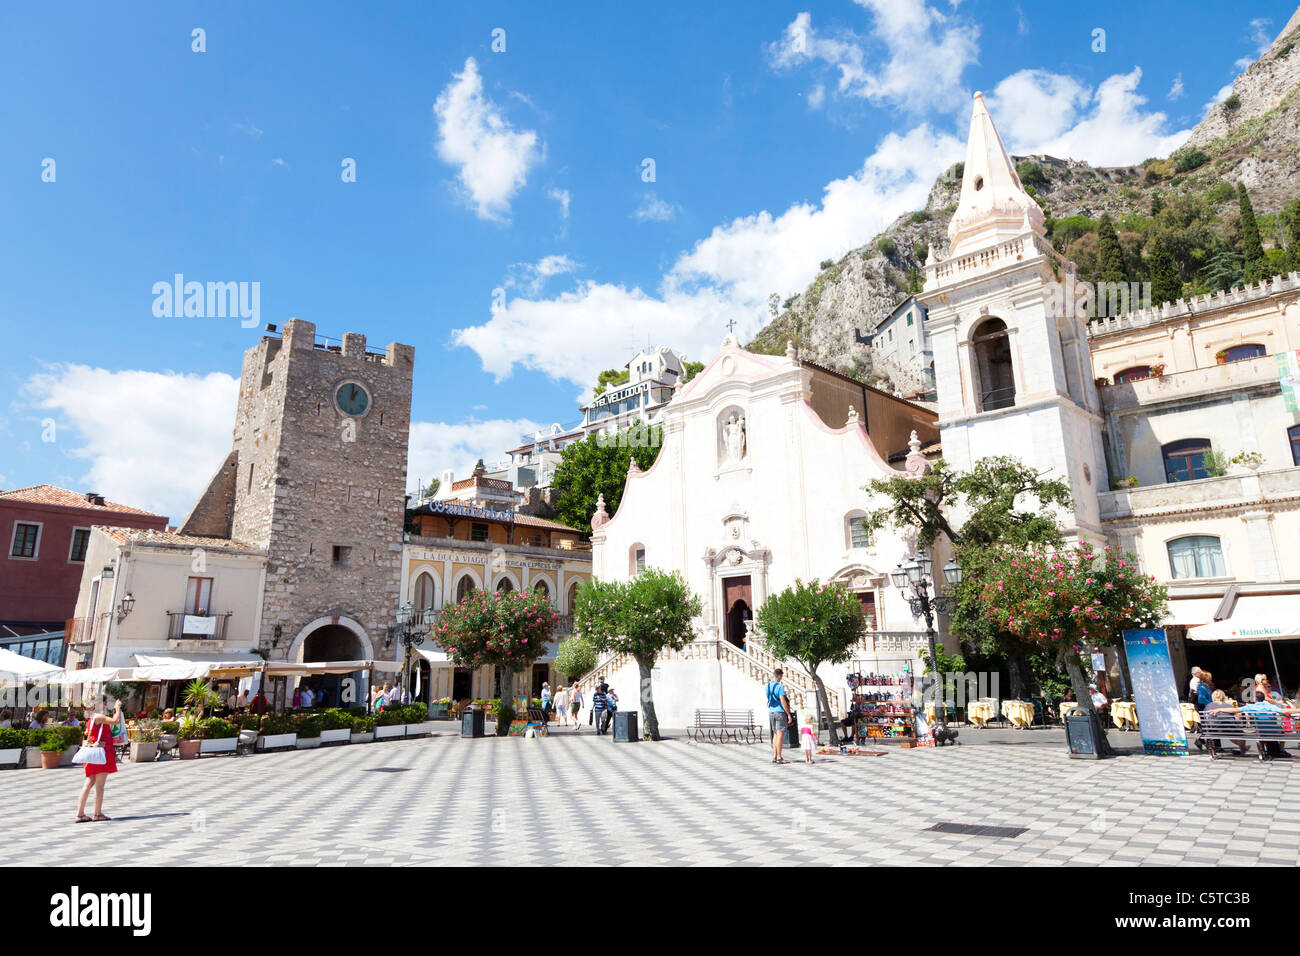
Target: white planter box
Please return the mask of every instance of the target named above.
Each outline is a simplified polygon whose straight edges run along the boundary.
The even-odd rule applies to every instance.
[[[376,740],[404,737],[406,732],[406,725],[375,726],[374,731],[374,736]]]
[[[231,738],[213,739],[202,739],[200,742],[200,754],[235,753],[238,742],[238,737],[229,737]]]
[[[435,722],[431,720],[417,724],[407,724],[407,736],[426,736],[435,733]]]
[[[350,741],[351,733],[350,728],[322,730],[321,734],[321,744],[340,743],[346,743]]]
[[[39,747],[22,747],[24,758],[23,766],[27,768],[41,768],[41,762],[40,751]]]
[[[157,742],[142,742],[138,741],[130,743],[130,758],[132,762],[150,762],[154,761],[158,752],[158,746]]]
[[[308,738],[304,738],[298,737],[295,745],[297,749],[312,749],[320,747],[322,741],[322,737]]]
[[[73,746],[66,749],[63,752],[60,759],[59,766],[72,766],[72,758],[76,753],[80,746]]]
[[[11,749],[0,750],[0,766],[17,766],[21,761],[24,747]]]
[[[264,735],[260,737],[257,742],[257,750],[269,750],[283,748],[293,748],[297,740],[297,734],[296,733],[273,735]]]
[[[374,732],[354,733],[356,732],[350,734],[350,742],[354,744],[361,743],[372,742],[374,739]]]

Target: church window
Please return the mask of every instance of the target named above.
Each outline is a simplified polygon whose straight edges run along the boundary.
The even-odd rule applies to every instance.
[[[981,191],[984,185],[984,180],[982,176],[977,176],[974,181],[974,189],[977,191]]]
[[[1010,407],[1015,404],[1015,386],[1010,344],[1009,331],[1002,319],[988,318],[975,329],[971,340],[975,355],[978,384],[979,411],[988,411]]]
[[[1208,438],[1191,438],[1163,445],[1162,450],[1167,482],[1173,482],[1193,480],[1209,477],[1209,472],[1205,463],[1205,454],[1211,450],[1211,444]]]
[[[859,513],[854,513],[847,518],[850,548],[865,548],[869,546],[869,538],[865,516]]]
[[[639,544],[634,544],[630,550],[630,574],[634,576],[641,573],[645,570],[646,562],[646,550],[644,546]]]
[[[1136,381],[1151,377],[1151,368],[1147,365],[1139,365],[1125,369],[1114,376],[1114,384],[1121,384]]]
[[[1178,579],[1226,576],[1226,568],[1223,557],[1220,537],[1207,535],[1192,535],[1171,540],[1167,545],[1172,578]]]
[[[913,315],[910,311],[907,315],[906,323],[909,327],[913,326]]]
[[[1260,357],[1266,354],[1265,346],[1258,344],[1243,344],[1241,345],[1233,346],[1223,350],[1224,360],[1222,364],[1235,362]]]

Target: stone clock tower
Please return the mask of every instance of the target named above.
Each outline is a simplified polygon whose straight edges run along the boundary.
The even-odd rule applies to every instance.
[[[1101,436],[1101,407],[1093,379],[1083,306],[1073,279],[1074,265],[1057,254],[1045,236],[1043,211],[1025,191],[980,95],[976,93],[958,206],[949,225],[950,254],[940,261],[931,248],[922,300],[928,308],[927,325],[932,337],[943,458],[964,470],[983,457],[1009,455],[1071,484],[1074,508],[1060,517],[1068,535],[1104,542],[1099,518],[1098,489],[1108,481]]]
[[[414,348],[394,342],[382,352],[367,351],[365,335],[346,333],[341,346],[317,346],[314,323],[291,318],[279,339],[268,336],[244,355],[231,455],[186,524],[228,517],[230,539],[266,549],[267,560],[259,643],[271,659],[339,660],[394,656],[384,637],[399,600],[404,501]]]

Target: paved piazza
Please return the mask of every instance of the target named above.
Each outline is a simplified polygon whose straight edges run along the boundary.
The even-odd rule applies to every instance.
[[[980,742],[943,750],[890,751],[884,757],[821,757],[812,768],[799,761],[773,767],[768,746],[693,744],[680,737],[660,743],[614,744],[609,737],[557,733],[547,740],[462,739],[449,730],[431,738],[272,754],[120,766],[105,794],[110,823],[72,824],[81,769],[0,771],[0,815],[12,823],[0,848],[0,865],[97,865],[620,864],[1103,864],[1209,865],[1235,862],[1296,866],[1300,858],[1300,762],[1146,758],[1132,754],[1101,762],[1068,759],[1058,730],[1018,732],[962,730]],[[937,822],[1029,828],[1017,839],[926,832]],[[1116,735],[1119,746],[1133,746],[1132,735]]]

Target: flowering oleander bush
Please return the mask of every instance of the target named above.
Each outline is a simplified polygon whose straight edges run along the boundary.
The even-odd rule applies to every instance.
[[[443,608],[430,638],[449,654],[457,666],[471,668],[490,665],[502,668],[510,676],[509,687],[502,690],[513,690],[513,677],[542,656],[560,618],[545,594],[531,589],[517,592],[492,592],[476,589],[455,605]]]

